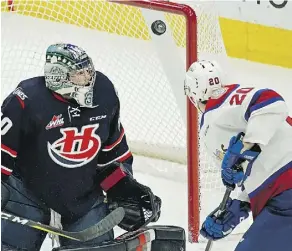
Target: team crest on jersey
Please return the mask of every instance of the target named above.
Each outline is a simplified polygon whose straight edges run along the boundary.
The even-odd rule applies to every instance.
[[[61,114],[57,116],[55,114],[52,119],[45,128],[47,130],[54,128],[59,127],[63,125],[64,125],[64,118],[62,118],[62,114]]]
[[[74,168],[82,166],[88,163],[96,156],[99,151],[101,147],[101,141],[99,136],[95,132],[98,128],[100,124],[96,124],[92,125],[87,125],[82,127],[81,132],[78,132],[78,129],[74,127],[64,128],[59,129],[63,137],[51,144],[48,142],[47,146],[49,154],[53,161],[58,164],[64,167],[69,168]]]

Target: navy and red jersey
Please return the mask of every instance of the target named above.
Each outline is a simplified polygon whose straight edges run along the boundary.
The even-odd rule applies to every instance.
[[[80,107],[76,102],[67,100],[46,88],[44,76],[23,80],[18,86],[5,100],[2,105],[2,140],[1,145],[2,163],[2,179],[6,179],[12,173],[20,177],[27,188],[50,208],[63,215],[79,216],[85,213],[95,202],[102,192],[97,180],[99,171],[105,166],[115,161],[127,163],[131,167],[133,158],[127,144],[124,129],[120,121],[120,102],[113,85],[109,79],[101,73],[97,71],[93,97],[96,103],[94,108]]]

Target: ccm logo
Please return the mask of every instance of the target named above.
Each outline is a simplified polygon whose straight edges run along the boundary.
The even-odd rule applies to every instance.
[[[95,121],[103,119],[107,117],[107,115],[102,115],[100,116],[92,117],[88,120],[92,121]]]
[[[18,223],[24,225],[28,223],[28,220],[24,219],[22,219],[19,217],[11,215],[7,213],[1,212],[1,218],[3,219],[10,220],[10,221]]]

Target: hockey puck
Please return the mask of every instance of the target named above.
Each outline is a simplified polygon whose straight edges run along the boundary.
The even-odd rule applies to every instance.
[[[151,26],[152,32],[157,35],[161,35],[165,33],[166,31],[166,25],[163,21],[159,20],[157,20],[153,22]]]

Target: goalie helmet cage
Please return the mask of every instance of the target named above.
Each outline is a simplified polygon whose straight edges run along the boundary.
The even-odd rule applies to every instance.
[[[223,50],[215,37],[222,36],[219,30],[209,32],[216,26],[217,18],[210,20],[208,13],[212,6],[201,11],[201,17],[195,15],[202,7],[187,5],[165,1],[112,1],[50,0],[46,1],[32,0],[1,1],[2,23],[1,64],[1,95],[2,99],[13,90],[20,81],[27,78],[43,75],[43,69],[45,50],[50,43],[65,41],[76,44],[84,48],[92,58],[96,69],[106,74],[113,82],[117,88],[121,103],[121,116],[131,151],[140,155],[153,157],[171,161],[169,166],[176,162],[187,166],[188,194],[188,216],[189,238],[190,242],[198,241],[200,222],[207,214],[219,204],[222,197],[209,191],[224,189],[221,185],[220,176],[210,163],[199,145],[198,134],[198,115],[196,110],[185,97],[183,91],[183,83],[185,71],[192,63],[197,60],[198,50],[202,52],[202,47],[209,46],[205,51],[218,53]],[[205,38],[205,42],[197,42],[198,22],[200,17],[202,21],[199,41]],[[182,168],[175,172],[180,175]],[[199,215],[203,210],[205,215]]]

